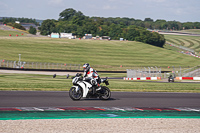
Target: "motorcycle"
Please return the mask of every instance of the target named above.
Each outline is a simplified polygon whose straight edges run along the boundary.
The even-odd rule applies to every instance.
[[[174,78],[171,74],[168,78],[168,82],[174,82]]]
[[[108,100],[111,96],[111,92],[109,88],[107,87],[106,87],[108,84],[109,85],[107,78],[105,79],[101,79],[101,83],[105,83],[106,85],[106,86],[104,86],[100,85],[101,88],[96,90],[92,85],[92,84],[85,80],[83,80],[82,76],[81,78],[82,74],[78,73],[77,73],[75,77],[74,76],[72,82],[74,86],[73,85],[69,91],[69,95],[72,100],[79,100],[83,97],[84,98],[98,98],[102,100]]]

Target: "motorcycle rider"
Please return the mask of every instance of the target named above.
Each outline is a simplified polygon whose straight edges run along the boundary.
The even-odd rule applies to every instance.
[[[83,66],[84,72],[83,76],[83,80],[84,80],[92,84],[93,88],[92,86],[93,90],[93,94],[94,93],[102,88],[100,86],[99,84],[101,83],[101,80],[97,72],[91,67],[90,66],[88,63],[85,63]]]

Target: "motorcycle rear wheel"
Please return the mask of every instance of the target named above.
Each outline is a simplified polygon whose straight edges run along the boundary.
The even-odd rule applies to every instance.
[[[76,88],[75,87],[71,87],[71,89],[69,91],[69,95],[72,100],[77,101],[75,100],[80,100],[83,95],[83,94],[82,90],[78,90],[76,93]]]
[[[109,88],[105,86],[102,86],[101,89],[101,94],[102,94],[99,98],[102,100],[108,100],[111,96],[111,92]]]

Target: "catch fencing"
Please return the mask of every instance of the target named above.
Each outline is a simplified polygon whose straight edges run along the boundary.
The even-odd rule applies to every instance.
[[[161,68],[159,68],[155,66],[156,67],[144,67],[136,69],[127,69],[127,78],[133,78],[148,77],[161,77]]]
[[[17,61],[1,60],[0,61],[0,67],[12,68],[27,69],[54,69],[69,70],[80,70],[80,64],[75,64],[59,63],[52,63],[36,62],[31,62]]]
[[[127,69],[127,78],[132,78],[151,77],[155,77],[168,78],[170,75],[171,74],[175,77],[200,77],[200,66],[191,67],[191,66],[184,67],[182,66],[178,67],[170,66],[166,69],[166,66],[164,69],[163,67],[164,71],[169,71],[167,72],[162,73],[161,68],[162,67],[155,67],[157,66],[152,67],[148,67],[144,66],[146,67],[134,67],[134,69]],[[59,63],[32,62],[16,61],[5,60],[1,59],[0,62],[0,67],[10,68],[27,69],[46,69],[69,70],[81,70],[80,65],[80,64]],[[99,66],[98,68],[100,68]]]
[[[200,77],[200,66],[191,67],[187,66],[189,67],[173,67],[173,69],[172,73],[176,75],[176,77]]]
[[[182,67],[184,66],[177,67],[171,66],[173,67],[168,66],[169,70],[166,70],[170,72],[163,72],[162,74],[161,67],[157,68],[159,67],[143,67],[135,69],[127,69],[127,78],[133,78],[150,77],[159,77],[163,79],[165,79],[169,77],[171,75],[176,78],[177,77],[200,77],[200,66],[190,67],[192,66]]]

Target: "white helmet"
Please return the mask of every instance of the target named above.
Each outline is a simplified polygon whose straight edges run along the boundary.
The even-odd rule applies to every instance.
[[[83,66],[84,71],[87,71],[90,67],[91,66],[87,63],[86,62]]]

